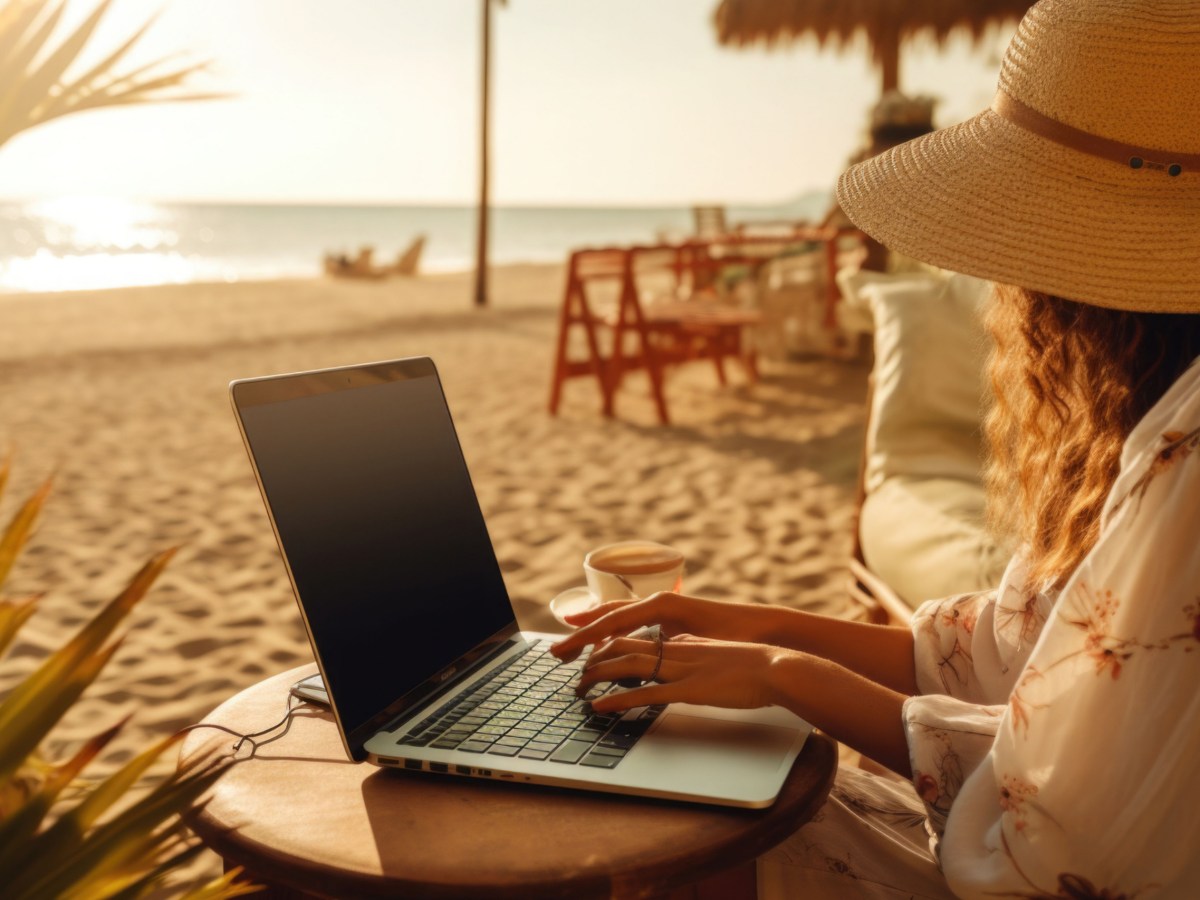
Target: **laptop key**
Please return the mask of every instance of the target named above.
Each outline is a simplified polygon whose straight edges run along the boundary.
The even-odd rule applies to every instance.
[[[458,750],[475,753],[479,753],[486,752],[492,744],[481,741],[466,741],[457,747]]]
[[[608,756],[622,758],[628,753],[628,748],[614,748],[597,745],[589,755],[598,756]]]
[[[600,740],[598,746],[604,748],[622,749],[626,750],[632,747],[638,741],[639,735],[633,735],[614,733],[606,736]]]
[[[555,752],[549,757],[553,761],[567,763],[576,763],[591,749],[592,745],[590,742],[572,740],[568,740]]]
[[[521,758],[537,760],[544,760],[549,757],[551,750],[538,749],[532,746],[528,746],[520,751],[519,756]]]
[[[615,768],[617,764],[621,761],[622,757],[609,756],[598,754],[594,752],[581,760],[580,764],[586,766],[597,767],[609,769]]]
[[[442,738],[432,742],[431,747],[439,749],[453,749],[457,748],[462,738]]]
[[[509,757],[516,756],[521,748],[517,746],[502,745],[498,744],[493,746],[486,751],[490,755]]]

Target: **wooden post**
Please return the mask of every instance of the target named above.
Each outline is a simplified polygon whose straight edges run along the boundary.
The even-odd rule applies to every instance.
[[[478,307],[487,306],[488,256],[488,228],[490,212],[489,203],[489,162],[490,140],[489,136],[490,102],[490,29],[492,0],[482,0],[481,75],[480,171],[474,294],[474,304]]]
[[[876,55],[881,68],[881,97],[890,91],[899,89],[900,38],[898,23],[891,22],[887,25],[878,37],[879,41],[876,47]]]

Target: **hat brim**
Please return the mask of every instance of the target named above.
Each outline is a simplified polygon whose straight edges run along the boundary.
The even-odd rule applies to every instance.
[[[1104,307],[1151,312],[1200,312],[1200,172],[1186,172],[1174,178],[1161,171],[1134,169],[1054,143],[1017,126],[990,109],[965,122],[918,138],[850,168],[838,180],[837,199],[854,224],[890,249],[946,269]]]

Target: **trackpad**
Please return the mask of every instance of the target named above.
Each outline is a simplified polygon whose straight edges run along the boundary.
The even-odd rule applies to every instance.
[[[690,754],[707,749],[721,756],[733,751],[741,758],[753,757],[756,763],[770,769],[775,769],[782,763],[796,739],[796,730],[774,725],[706,718],[679,713],[668,713],[652,732],[656,749],[686,748]]]

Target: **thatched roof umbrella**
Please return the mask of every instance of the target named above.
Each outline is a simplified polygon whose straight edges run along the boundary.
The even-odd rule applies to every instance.
[[[881,95],[899,88],[899,48],[902,41],[919,34],[929,34],[941,45],[952,32],[968,31],[976,42],[980,41],[992,26],[1018,21],[1032,4],[1031,0],[721,0],[713,16],[720,44],[741,47],[762,43],[768,47],[791,43],[808,36],[815,36],[821,46],[843,47],[864,32],[882,73]]]

